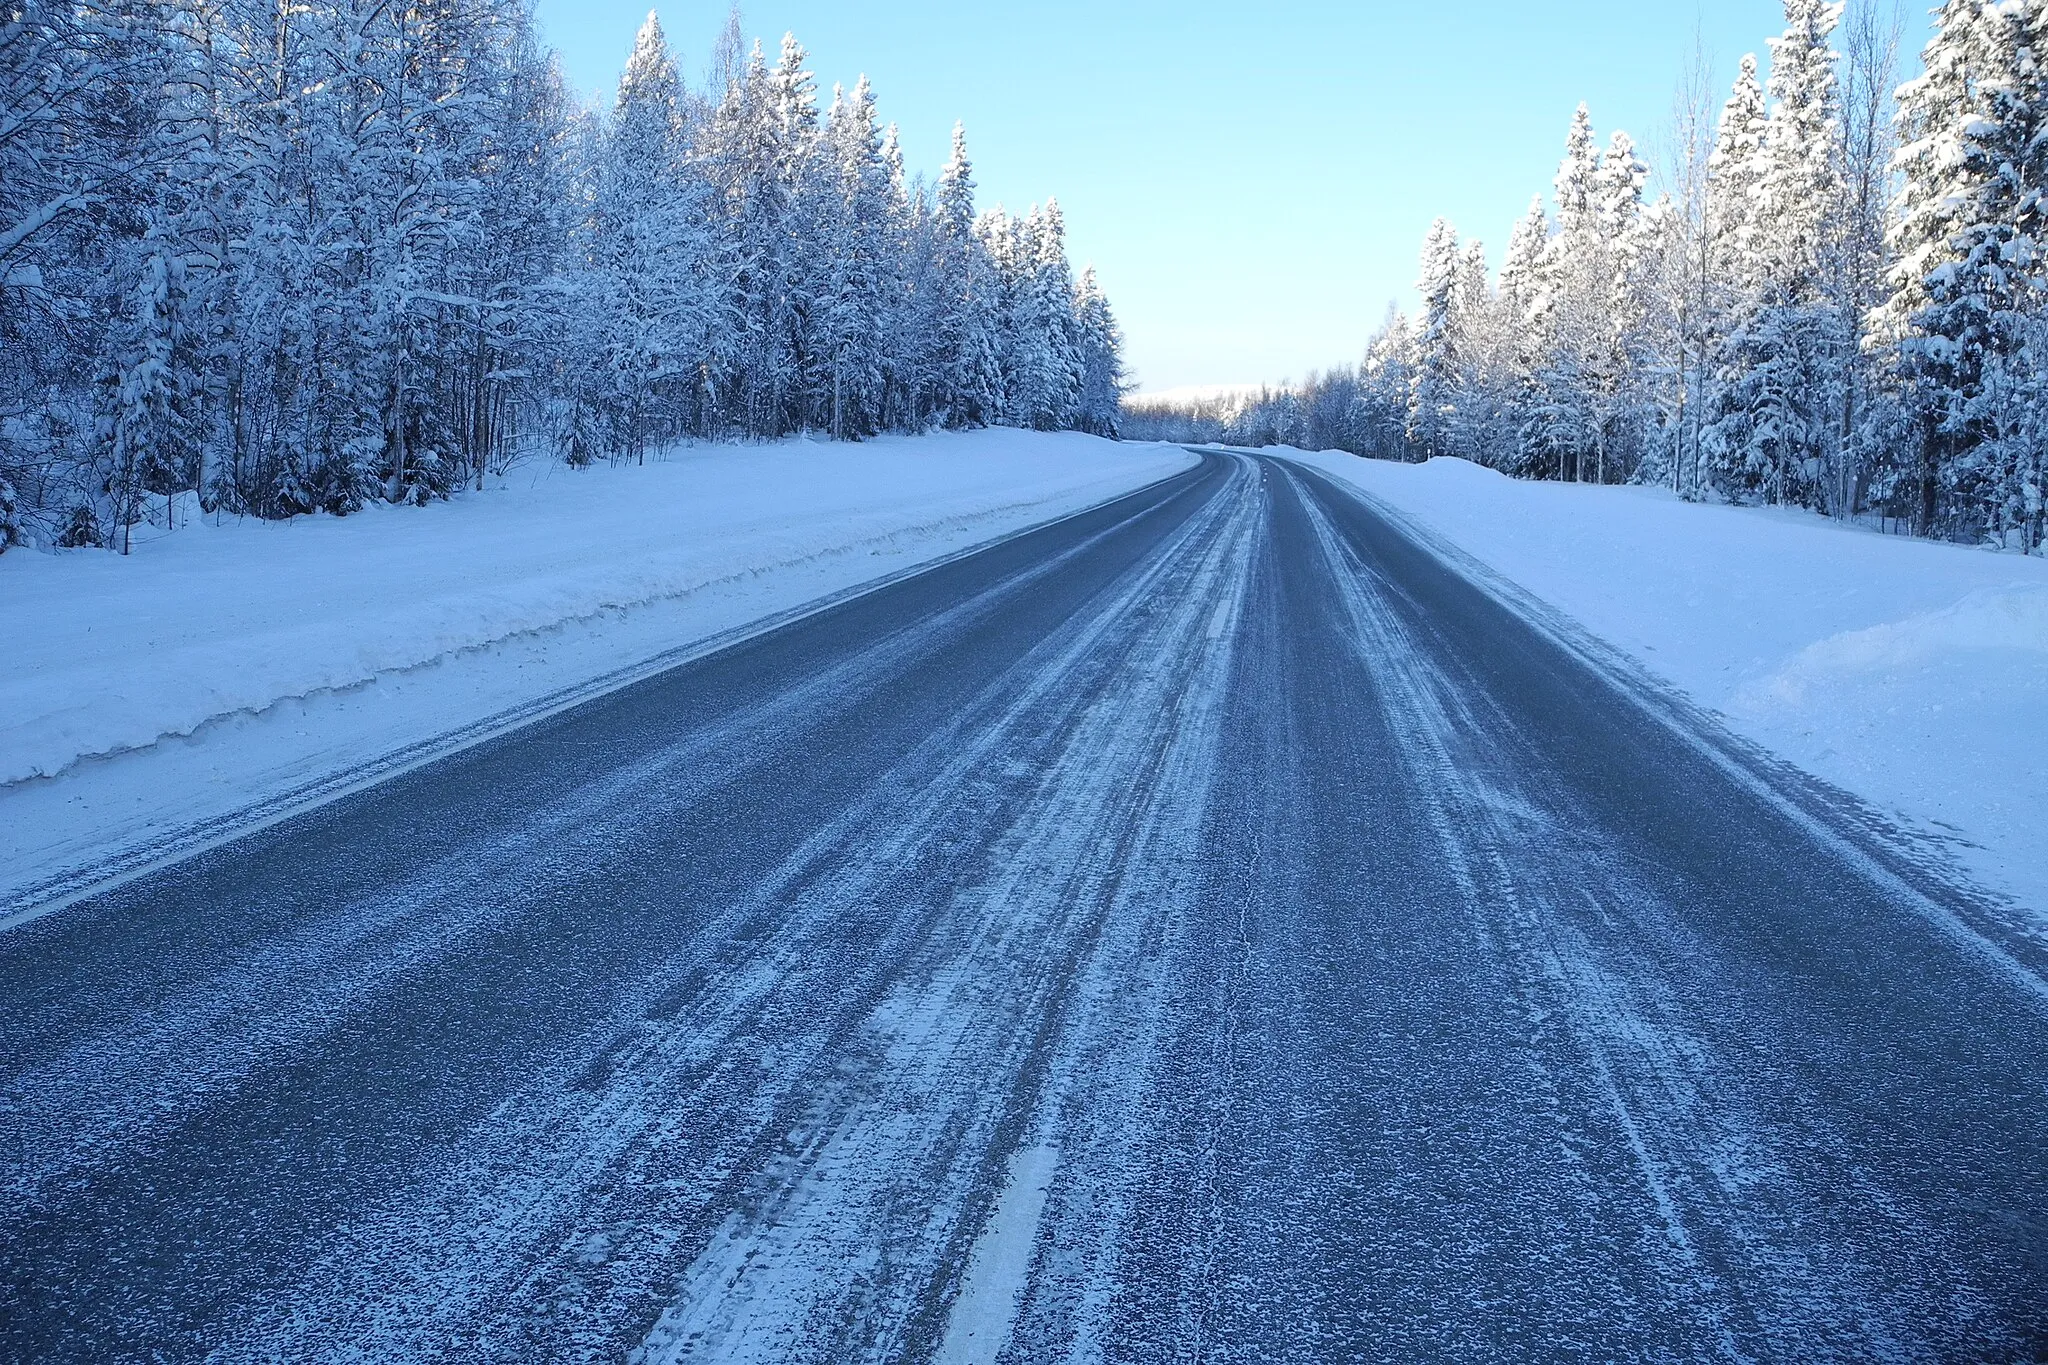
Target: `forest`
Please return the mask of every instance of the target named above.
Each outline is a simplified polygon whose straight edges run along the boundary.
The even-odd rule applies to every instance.
[[[1023,213],[979,212],[963,133],[934,183],[911,174],[865,80],[825,96],[793,36],[770,58],[729,20],[700,83],[687,80],[650,14],[608,108],[579,107],[521,0],[0,0],[0,545],[127,548],[135,526],[204,514],[281,518],[444,498],[524,459],[637,461],[673,441],[771,439],[803,431],[850,441],[882,432],[997,424],[1115,434],[1123,389],[1117,324],[1091,272],[1074,278],[1056,201]]]
[[[1745,56],[1723,102],[1699,69],[1683,80],[1657,196],[1649,164],[1625,132],[1600,143],[1584,106],[1572,122],[1548,205],[1540,195],[1510,232],[1497,272],[1482,245],[1439,218],[1423,243],[1416,310],[1389,316],[1360,362],[1281,389],[1199,403],[1138,406],[1125,422],[1128,435],[1336,449],[1401,460],[1454,454],[1523,478],[1665,484],[1683,497],[1799,507],[1917,534],[2040,552],[2048,465],[2048,258],[2043,251],[2048,142],[2048,5],[1951,0],[1937,8],[1919,72],[1899,83],[1904,22],[1880,0],[1785,0],[1785,30],[1770,41],[1768,68]]]

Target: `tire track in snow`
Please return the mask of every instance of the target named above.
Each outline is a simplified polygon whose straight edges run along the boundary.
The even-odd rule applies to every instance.
[[[0,1206],[0,1355],[34,1359],[1044,1361],[1582,1358],[2026,1358],[2039,1350],[2046,1035],[2001,974],[1798,818],[1764,776],[1726,772],[1714,747],[1311,476],[1220,457],[1197,476],[721,654],[0,939],[0,1128],[19,1200]]]
[[[1089,702],[1018,829],[1003,838],[993,865],[1006,869],[1004,887],[987,908],[1058,907],[1064,923],[1029,922],[1039,953],[1068,940],[1045,979],[1050,995],[1023,1016],[1041,1015],[1034,1037],[1066,1013],[1070,983],[1087,975],[1087,961],[1130,932],[1135,905],[1154,900],[1159,859],[1187,855],[1160,835],[1189,827],[1184,815],[1199,806],[1221,670],[1218,650],[1205,628],[1216,602],[1229,606],[1255,511],[1241,490],[1250,481],[1242,469],[1209,518],[1162,560],[1162,573],[1139,584],[1120,608],[1150,615],[1119,667]],[[934,1203],[925,1264],[911,1282],[924,1293],[897,1300],[895,1330],[880,1330],[885,1312],[865,1303],[859,1313],[866,1346],[804,1330],[834,1317],[816,1305],[820,1285],[831,1285],[874,1226],[872,1218],[842,1215],[847,1186],[903,1163],[902,1139],[886,1118],[905,1108],[904,1090],[929,1093],[914,1071],[892,1063],[882,1095],[847,1116],[830,1146],[799,1175],[778,1177],[796,1206],[782,1205],[770,1237],[781,1258],[762,1268],[756,1259],[763,1233],[758,1227],[720,1241],[687,1274],[682,1298],[653,1330],[640,1358],[651,1362],[687,1359],[891,1358],[935,1329],[931,1292],[946,1266],[929,1253],[951,1249],[953,1265],[973,1227],[963,1196],[1007,1166],[997,1131],[1030,1105],[1030,1093],[978,1083],[966,1099],[986,1109],[978,1120],[988,1137],[962,1152],[950,1182],[927,1187],[922,1197]],[[943,1054],[961,1078],[984,1072],[987,1041],[1004,1033],[1003,1021],[979,1022],[957,1016],[946,1020]],[[1017,979],[1012,946],[1000,945],[1002,956],[961,968],[961,976],[982,980]],[[1025,1152],[1057,1150],[1053,1134],[1023,1138]],[[972,1288],[1005,1299],[1023,1286],[1005,1282]],[[1056,1069],[1041,1084],[1056,1094],[1073,1079]],[[1076,830],[1093,831],[1076,858]],[[1029,1071],[1028,1054],[1014,1058],[1009,1069]],[[1063,882],[1055,873],[1062,863],[1079,871]],[[840,1146],[862,1153],[857,1159],[839,1159]]]
[[[592,855],[590,844],[630,842],[631,833],[598,824],[635,794],[660,785],[678,806],[695,802],[799,718],[855,694],[877,694],[943,636],[988,615],[1127,523],[1120,522],[1015,577],[746,707],[716,732],[687,735],[563,794],[482,845],[464,843],[396,887],[351,900],[294,924],[246,958],[207,966],[205,983],[166,1005],[149,1000],[125,1018],[99,1004],[108,1030],[39,1056],[38,1037],[19,1032],[0,1047],[0,1058],[29,1060],[7,1085],[9,1119],[21,1134],[5,1193],[25,1204],[38,1202],[47,1185],[191,1112],[254,1068],[305,1045],[406,971],[459,950],[465,939],[504,925],[507,901],[478,899],[474,887],[565,880]],[[580,829],[585,836],[562,847],[565,835]]]
[[[1569,1050],[1550,1059],[1561,1074],[1584,1069],[1621,1138],[1599,1145],[1627,1151],[1668,1245],[1659,1313],[1680,1305],[1696,1318],[1695,1336],[1729,1360],[1834,1358],[1925,1359],[1931,1320],[1995,1339],[1999,1330],[1991,1304],[1950,1284],[1933,1259],[1914,1265],[1900,1250],[1939,1244],[1939,1235],[1852,1167],[1829,1169],[1825,1200],[1817,1199],[1805,1159],[1847,1144],[1822,1116],[1808,1112],[1791,1125],[1753,1057],[1727,1058],[1700,1031],[1698,987],[1670,974],[1710,955],[1670,892],[1669,869],[1634,862],[1600,834],[1608,819],[1563,784],[1517,714],[1443,642],[1429,638],[1430,613],[1366,558],[1333,521],[1328,507],[1344,496],[1311,476],[1294,475],[1352,619],[1361,664],[1384,687],[1405,740],[1401,751],[1447,860],[1506,960],[1525,972],[1523,1009],[1567,1024]],[[1848,1243],[1829,1203],[1853,1203],[1885,1230]]]
[[[672,741],[649,758],[620,747],[625,763],[575,792],[521,793],[500,824],[509,831],[502,855],[478,865],[475,841],[457,837],[448,856],[415,870],[384,899],[311,907],[310,927],[293,925],[281,941],[256,933],[252,952],[161,974],[182,989],[160,1008],[149,982],[130,991],[144,1007],[117,1011],[70,1007],[107,1040],[57,1054],[12,1092],[69,1119],[64,1124],[10,1126],[10,1142],[39,1154],[19,1168],[61,1183],[41,1225],[60,1221],[88,1182],[104,1183],[104,1172],[178,1151],[178,1129],[242,1098],[256,1078],[335,1062],[334,1042],[360,1034],[382,999],[491,946],[541,916],[551,888],[632,872],[631,859],[664,820],[697,811],[773,754],[799,748],[818,715],[846,715],[916,681],[932,656],[989,633],[1082,560],[1146,532],[1140,523],[1170,525],[1196,485],[1184,485],[1062,530],[1052,555],[1019,548],[988,587],[959,602],[948,598],[879,635],[862,630],[845,656],[748,699],[711,731]],[[771,882],[754,903],[715,919],[672,956],[664,978],[630,991],[621,1014],[646,1028],[665,991],[688,987],[715,958],[722,931],[744,938],[747,918],[780,914]],[[595,1059],[617,1066],[624,1056],[601,1027],[539,1044],[539,1073],[545,1093],[587,1106],[592,1088],[577,1083]],[[518,1149],[528,1142],[515,1096],[486,1116],[455,1108],[436,1121],[440,1096],[425,1093],[419,1123],[457,1122],[485,1147],[510,1139],[512,1205],[543,1185]],[[847,808],[794,863],[832,861],[859,847],[862,818],[889,817],[887,808]],[[280,1309],[281,1340],[293,1340],[292,1321],[317,1338],[334,1312],[314,1297]],[[7,947],[89,929],[82,912],[18,931]],[[438,1171],[433,1146],[401,1156],[407,1198]],[[508,1245],[536,1227],[500,1212],[482,1219]],[[502,1278],[504,1262],[451,1266],[440,1258],[451,1280]],[[426,1208],[385,1205],[401,1232],[434,1222]],[[139,1114],[126,1101],[137,1088],[162,1092],[156,1112]],[[419,1242],[400,1234],[369,1258],[390,1262],[392,1252]],[[474,1217],[476,1205],[456,1200],[443,1213]],[[585,1161],[585,1183],[603,1178],[602,1162]],[[624,1105],[593,1113],[598,1125],[616,1120]],[[975,768],[971,749],[953,758],[962,774]],[[0,1251],[23,1228],[0,1226]],[[923,746],[935,755],[948,743],[941,732]],[[17,1036],[31,1067],[44,1058]],[[830,921],[816,920],[813,936],[830,938]],[[458,1139],[460,1131],[436,1133],[434,1147]],[[487,1234],[450,1243],[488,1245]],[[119,905],[101,917],[125,924]],[[548,733],[578,733],[573,720]],[[921,812],[928,829],[938,810]]]
[[[294,1296],[311,1303],[434,1303],[433,1313],[402,1312],[388,1326],[354,1317],[335,1324],[336,1339],[380,1343],[378,1354],[412,1354],[484,1301],[549,1297],[559,1268],[522,1264],[517,1249],[550,1241],[568,1253],[588,1250],[589,1235],[561,1228],[618,1176],[620,1199],[641,1202],[639,1174],[675,1155],[679,1113],[698,1131],[721,1135],[715,1151],[674,1163],[708,1170],[705,1204],[740,1196],[720,1189],[768,1164],[796,1188],[821,1169],[837,1191],[864,1169],[887,1171],[892,1152],[915,1134],[838,1112],[875,1103],[816,1071],[842,1067],[849,1033],[883,1055],[893,1090],[924,1104],[950,1073],[974,1074],[989,1061],[975,1052],[1006,1036],[1003,1018],[978,1018],[958,982],[1015,981],[1020,949],[1054,961],[1034,969],[1040,995],[1061,985],[1070,970],[1052,951],[1075,933],[1072,922],[994,919],[1021,909],[1075,907],[1100,915],[1098,883],[1123,875],[1129,848],[1117,840],[1131,803],[1151,799],[1157,767],[1145,765],[1190,708],[1164,702],[1185,680],[1185,669],[1159,664],[1165,636],[1198,637],[1208,593],[1189,581],[1189,557],[1210,575],[1239,558],[1216,544],[1215,516],[1232,514],[1220,500],[1087,622],[1035,654],[991,690],[995,715],[976,709],[875,785],[879,791],[915,794],[909,804],[853,809],[817,833],[757,894],[748,917],[773,916],[769,937],[748,946],[749,964],[682,1014],[638,1024],[627,1048],[610,1047],[609,1073],[594,1099],[551,1075],[507,1102],[492,1127],[519,1135],[516,1152],[488,1140],[464,1144],[479,1154],[430,1183],[463,1196],[423,1216],[417,1191],[401,1192],[337,1243]],[[777,1057],[742,1092],[720,1091],[714,1060],[816,981],[805,961],[835,962],[836,912],[848,904],[902,895],[907,869],[918,869],[979,784],[989,787],[979,800],[1018,826],[973,832],[994,881],[943,910],[972,931],[963,947],[978,970],[952,969],[934,999],[858,996],[792,1038],[784,1015]],[[653,1281],[679,1239],[650,1239],[639,1267],[628,1239],[606,1233],[605,1273],[633,1291],[591,1315],[600,1337]],[[1045,761],[989,786],[984,777],[1007,753],[1026,752],[1060,735]],[[296,1320],[300,1310],[281,1302],[249,1329],[250,1340],[274,1339],[275,1322]],[[1033,998],[1012,988],[984,1003],[1006,1018],[1028,1010]],[[791,1223],[789,1191],[738,1192]],[[920,979],[921,945],[910,944],[893,976]],[[961,1153],[965,1175],[979,1175],[992,1158],[969,1144]],[[1021,815],[1003,805],[1018,785],[1035,786]],[[637,1002],[659,999],[673,984],[656,979],[636,991]],[[1144,683],[1140,697],[1109,686],[1123,677]],[[864,830],[890,832],[848,857]],[[1161,614],[1152,604],[1184,599],[1189,605]],[[778,1312],[801,1298],[781,1295]]]

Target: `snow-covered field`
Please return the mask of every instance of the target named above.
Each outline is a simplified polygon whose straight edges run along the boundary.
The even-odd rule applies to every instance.
[[[1406,466],[1331,452],[1295,457],[1360,487],[1564,613],[1725,718],[1736,731],[1942,842],[1973,873],[2048,924],[2048,561],[1843,528],[1808,514],[1688,504],[1660,490],[1515,481],[1458,459]]]
[[[423,509],[375,508],[353,518],[195,525],[141,544],[134,555],[7,553],[0,561],[7,648],[0,652],[0,922],[39,884],[112,856],[190,847],[204,830],[242,828],[265,802],[287,811],[315,792],[344,788],[606,687],[703,642],[1138,487],[1193,463],[1185,451],[998,429],[863,443],[686,448],[643,468],[517,469],[498,490]]]

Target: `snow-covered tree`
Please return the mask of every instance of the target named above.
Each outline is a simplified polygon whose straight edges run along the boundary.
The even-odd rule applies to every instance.
[[[1686,495],[1799,504],[1839,517],[1899,518],[1918,532],[2039,550],[2048,518],[2048,99],[2048,4],[2038,0],[1948,0],[1937,9],[1921,73],[1892,94],[1900,25],[1868,0],[1784,0],[1784,28],[1770,43],[1769,70],[1744,57],[1716,123],[1710,76],[1689,78],[1662,198],[1654,198],[1632,140],[1615,133],[1602,154],[1586,109],[1573,117],[1548,214],[1540,200],[1512,230],[1497,281],[1486,289],[1481,261],[1440,223],[1427,240],[1416,316],[1389,315],[1357,369],[1183,420],[1241,434],[1278,431],[1338,393],[1349,416],[1322,429],[1351,450],[1399,458],[1450,451],[1526,476],[1600,480],[1656,478]]]
[[[825,187],[818,219],[825,256],[810,345],[829,375],[829,429],[835,437],[872,434],[884,424],[886,389],[899,357],[891,353],[891,305],[900,294],[898,271],[904,207],[865,77],[850,95],[837,90],[828,117],[823,151]]]
[[[104,373],[105,390],[100,423],[105,492],[120,550],[127,553],[131,527],[146,516],[145,497],[151,494],[164,498],[163,524],[173,526],[174,497],[197,484],[197,440],[192,413],[194,372],[185,317],[184,268],[172,238],[153,228],[145,238],[135,264],[130,317],[115,333],[115,347]]]
[[[20,0],[0,14],[0,544],[123,544],[138,518],[170,519],[191,490],[209,513],[281,517],[448,496],[522,456],[556,454],[573,464],[636,457],[677,438],[821,431],[845,436],[999,421],[1115,432],[1122,373],[1115,317],[1092,275],[1075,284],[1057,204],[978,227],[964,138],[934,191],[912,176],[865,80],[837,96],[822,121],[808,56],[792,35],[771,62],[727,26],[706,89],[690,88],[655,15],[643,25],[608,109],[574,110],[523,0],[160,0]]]
[[[992,422],[1005,406],[998,328],[1000,287],[985,245],[976,233],[975,188],[963,125],[955,124],[951,157],[940,179],[932,231],[935,237],[937,350],[936,409],[948,426]]]
[[[1538,356],[1532,368],[1521,443],[1535,467],[1572,481],[1586,476],[1599,459],[1603,373],[1608,357],[1606,306],[1613,287],[1610,253],[1612,207],[1603,202],[1614,192],[1604,179],[1589,110],[1581,104],[1568,133],[1565,157],[1553,182],[1557,229],[1548,241],[1542,271],[1545,282],[1533,323]]]
[[[1916,431],[1917,458],[1907,472],[1916,527],[1931,532],[1945,519],[1982,522],[1985,530],[2030,548],[2041,541],[2041,455],[2033,449],[2040,355],[2037,337],[2045,273],[2041,254],[2044,102],[2036,56],[2045,23],[2039,5],[1952,0],[1937,13],[1935,35],[1924,51],[1923,73],[1900,91],[1902,186],[1890,238],[1896,261],[1879,323],[1895,349],[1897,391]]]
[[[1121,406],[1126,386],[1121,357],[1122,335],[1093,267],[1084,270],[1076,286],[1074,309],[1079,374],[1072,424],[1079,430],[1112,438],[1119,435]]]
[[[1741,292],[1750,288],[1762,253],[1758,240],[1758,200],[1765,173],[1768,109],[1755,55],[1743,56],[1736,83],[1721,112],[1715,143],[1707,164],[1706,214],[1710,244],[1709,269],[1725,288]]]
[[[1842,8],[1819,0],[1785,0],[1786,30],[1771,42],[1772,66],[1765,92],[1768,109],[1760,147],[1751,144],[1752,131],[1736,122],[1747,113],[1748,86],[1739,80],[1716,154],[1724,174],[1716,190],[1746,195],[1747,209],[1731,209],[1728,261],[1732,313],[1717,357],[1704,442],[1709,473],[1728,496],[1821,506],[1839,441],[1837,397],[1852,340],[1829,293],[1837,275],[1826,256],[1835,239],[1831,218],[1841,206],[1840,121],[1835,55],[1828,42]]]
[[[1417,287],[1422,302],[1416,323],[1408,408],[1408,435],[1423,459],[1449,453],[1458,371],[1458,318],[1462,263],[1457,232],[1446,219],[1437,218],[1425,238]]]

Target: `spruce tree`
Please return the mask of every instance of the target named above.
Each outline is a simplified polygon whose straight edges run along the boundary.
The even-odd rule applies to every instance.
[[[1421,254],[1421,272],[1416,286],[1423,302],[1416,327],[1408,410],[1408,436],[1422,459],[1449,454],[1449,436],[1458,366],[1456,316],[1462,264],[1456,231],[1447,220],[1438,217],[1427,232]]]
[[[1549,240],[1544,269],[1548,284],[1534,325],[1539,356],[1532,375],[1522,438],[1525,450],[1538,457],[1538,468],[1563,480],[1580,480],[1597,458],[1597,387],[1606,326],[1602,308],[1612,281],[1607,267],[1599,157],[1588,108],[1579,106],[1567,137],[1566,153],[1553,182],[1557,230]]]
[[[1115,439],[1120,433],[1121,407],[1124,391],[1124,375],[1121,359],[1121,334],[1108,301],[1100,286],[1094,268],[1085,268],[1076,286],[1074,312],[1078,330],[1079,380],[1073,425],[1079,430]]]
[[[996,420],[1004,405],[996,310],[1000,291],[985,245],[977,233],[972,163],[968,157],[964,125],[955,123],[950,160],[940,177],[934,226],[937,242],[938,287],[944,294],[938,309],[938,401],[945,422],[952,426],[980,425]]]
[[[194,487],[209,512],[281,517],[445,496],[526,452],[554,451],[575,462],[643,453],[676,436],[779,436],[805,427],[852,437],[939,422],[1113,425],[1115,324],[1098,288],[1074,283],[1057,206],[977,223],[964,140],[933,195],[914,183],[864,81],[844,97],[823,129],[805,50],[788,36],[773,63],[728,35],[708,90],[689,89],[655,17],[642,26],[609,110],[574,110],[520,0],[383,0],[60,5],[20,0],[0,39],[0,542],[104,542]]]
[[[1757,197],[1763,177],[1767,119],[1767,106],[1754,54],[1743,56],[1738,77],[1721,113],[1715,143],[1707,164],[1707,213],[1710,273],[1726,290],[1745,291],[1753,285],[1759,254],[1756,233]]]
[[[1837,279],[1824,256],[1834,238],[1830,221],[1841,205],[1839,111],[1835,54],[1828,43],[1841,11],[1823,0],[1785,0],[1786,31],[1771,43],[1773,62],[1766,93],[1768,112],[1762,145],[1727,169],[1738,185],[1747,184],[1750,201],[1733,309],[1720,350],[1703,441],[1710,475],[1728,497],[1820,506],[1832,481],[1827,476],[1838,446],[1837,412],[1850,343],[1829,290]]]
[[[2027,79],[2021,63],[2032,61],[2031,37],[2019,8],[1950,0],[1936,15],[1936,33],[1923,51],[1923,73],[1900,89],[1901,189],[1894,213],[1892,291],[1877,320],[1896,357],[1896,391],[1915,428],[1917,456],[1908,472],[1915,530],[1929,534],[1942,517],[1944,496],[1968,489],[1985,436],[1986,368],[2013,347],[2007,324],[2032,262],[2014,272],[2007,260],[2032,255],[2032,149],[2027,147]],[[2011,387],[1994,379],[1993,395],[2010,395]]]

